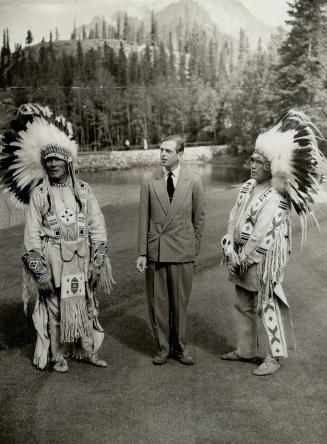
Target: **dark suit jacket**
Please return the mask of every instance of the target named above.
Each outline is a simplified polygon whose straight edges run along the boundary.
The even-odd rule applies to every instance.
[[[144,175],[141,187],[139,222],[139,237],[138,254],[147,256],[149,261],[170,262],[185,262],[194,261],[199,252],[205,217],[204,204],[204,192],[202,182],[199,175],[181,166],[173,199],[170,205],[165,178],[161,168],[149,175]]]

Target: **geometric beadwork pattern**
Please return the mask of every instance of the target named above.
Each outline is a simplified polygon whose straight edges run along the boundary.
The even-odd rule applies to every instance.
[[[107,253],[107,247],[105,243],[103,241],[95,246],[93,259],[93,263],[99,268],[103,266],[104,260]]]
[[[70,225],[74,223],[75,223],[76,218],[75,213],[73,210],[65,208],[59,215],[61,222],[65,225]]]
[[[270,348],[273,357],[284,357],[285,353],[278,321],[276,311],[275,302],[273,298],[270,298],[267,302],[263,302],[262,307],[263,312],[264,322],[268,336]]]
[[[52,230],[53,238],[58,240],[63,238],[63,234],[60,225],[70,225],[76,222],[76,215],[74,211],[70,209],[65,209],[58,215],[59,221],[54,211],[48,212],[46,215],[47,221]],[[87,206],[87,202],[89,190],[88,184],[79,180],[78,181],[78,190],[82,205],[82,211],[77,215],[78,229],[78,238],[86,238],[86,222]]]
[[[255,251],[260,255],[265,255],[272,246],[276,238],[277,232],[280,228],[285,220],[288,213],[288,206],[286,200],[280,195],[280,201],[278,207],[278,212],[274,215],[264,238],[262,242]],[[268,197],[273,192],[273,188],[271,186],[266,192],[259,196],[247,211],[247,215],[244,226],[242,228],[241,234],[240,236],[242,243],[246,243],[249,239],[254,229],[258,216]]]

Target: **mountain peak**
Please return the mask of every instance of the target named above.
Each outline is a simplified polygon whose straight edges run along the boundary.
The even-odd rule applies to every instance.
[[[275,31],[275,28],[267,25],[252,14],[240,0],[201,0],[201,4],[208,12],[212,20],[216,23],[220,30],[220,31],[231,34],[235,37],[238,37],[240,28],[243,28],[247,35],[253,47],[257,44],[259,37],[261,37],[263,42],[267,42],[270,38],[271,34]]]

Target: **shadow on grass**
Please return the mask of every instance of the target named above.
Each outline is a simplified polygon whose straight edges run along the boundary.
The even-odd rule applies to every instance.
[[[11,347],[23,346],[32,342],[35,340],[35,333],[32,318],[31,308],[26,316],[24,312],[22,303],[13,303],[11,304],[6,304],[2,305],[0,313],[0,349],[13,348]]]
[[[217,324],[212,327],[203,319],[197,315],[193,313],[188,316],[188,321],[189,341],[190,345],[200,348],[203,350],[215,355],[220,355],[228,351],[232,350],[233,346],[227,341],[225,336],[220,334],[217,328],[219,324],[219,320],[217,320]]]
[[[109,336],[111,336],[122,344],[132,350],[142,354],[145,356],[152,356],[156,353],[155,341],[149,323],[143,319],[137,317],[133,315],[124,313],[119,313],[115,312],[114,317],[117,321],[111,324]]]
[[[111,319],[116,319],[116,322],[111,323],[110,331],[110,335],[115,339],[128,348],[144,355],[152,357],[156,352],[155,340],[150,326],[150,322],[130,314],[114,312]],[[218,332],[208,327],[207,323],[198,316],[190,314],[188,317],[189,344],[191,349],[197,347],[216,355],[220,355],[232,349],[232,345],[228,343],[225,337],[218,334]]]

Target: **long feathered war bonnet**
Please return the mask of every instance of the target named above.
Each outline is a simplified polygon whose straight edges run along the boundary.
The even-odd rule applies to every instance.
[[[270,164],[270,169],[272,177],[272,186],[289,199],[295,210],[299,214],[302,226],[303,242],[306,237],[308,223],[312,219],[318,226],[318,224],[309,204],[314,203],[314,198],[319,190],[322,177],[327,175],[327,160],[319,149],[319,143],[325,142],[325,140],[320,132],[317,128],[304,113],[294,110],[290,110],[279,118],[275,124],[267,131],[259,135],[256,141],[255,150],[266,158]]]
[[[71,124],[65,120],[63,116],[55,116],[48,107],[43,107],[37,104],[24,104],[15,111],[15,117],[11,123],[12,131],[5,134],[1,142],[0,165],[0,187],[10,192],[19,203],[28,204],[33,190],[47,176],[45,171],[44,162],[47,157],[53,155],[67,162],[70,175],[74,176],[74,169],[73,165],[77,158],[78,145],[72,138],[73,136]]]

